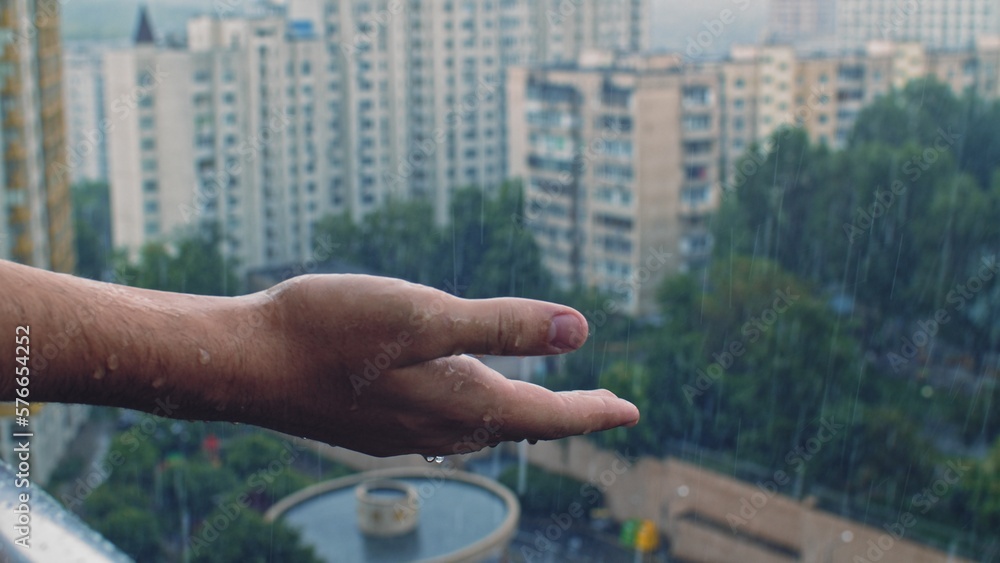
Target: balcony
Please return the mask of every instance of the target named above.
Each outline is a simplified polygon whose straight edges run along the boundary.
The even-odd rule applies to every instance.
[[[21,205],[11,206],[9,220],[12,226],[18,226],[27,224],[30,220],[30,212],[28,207]]]
[[[32,256],[34,249],[33,243],[29,235],[23,234],[17,238],[17,241],[13,249],[13,254],[16,261],[28,264],[32,263]]]
[[[15,170],[8,172],[7,183],[7,187],[8,191],[21,190],[25,189],[27,186],[26,174],[21,166],[15,168]]]
[[[20,77],[17,73],[13,73],[7,76],[2,89],[0,89],[0,95],[7,96],[15,96],[19,95],[22,89],[22,85]],[[7,48],[10,48],[9,44]]]
[[[22,112],[12,109],[7,111],[3,124],[4,129],[17,129],[22,128],[24,121]]]
[[[691,219],[705,217],[710,211],[710,205],[708,201],[700,201],[696,202],[688,201],[681,201],[679,208],[679,213],[682,218],[687,219]]]
[[[23,145],[18,141],[11,141],[8,145],[5,155],[5,159],[9,161],[20,161],[24,159],[26,155]]]

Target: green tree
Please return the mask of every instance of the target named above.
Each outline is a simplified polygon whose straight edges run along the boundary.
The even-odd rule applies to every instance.
[[[622,361],[612,365],[602,373],[600,386],[609,390],[619,396],[628,398],[639,409],[640,413],[647,413],[634,428],[618,428],[598,434],[596,438],[599,444],[622,451],[627,451],[634,455],[638,453],[646,453],[661,454],[664,449],[661,440],[662,432],[658,422],[659,417],[652,414],[657,410],[651,400],[654,385],[651,372],[645,365],[636,362],[628,363]]]
[[[827,304],[816,298],[808,285],[771,262],[734,256],[730,262],[717,261],[706,278],[712,283],[702,286],[688,275],[667,281],[660,295],[665,322],[648,361],[653,383],[649,391],[652,404],[668,401],[677,406],[672,413],[651,412],[654,426],[674,432],[670,438],[691,440],[718,449],[740,451],[740,455],[768,465],[783,463],[783,455],[807,436],[810,426],[822,417],[844,417],[845,406],[855,398],[857,381],[844,376],[859,373],[857,342],[842,328]]]
[[[435,225],[432,206],[425,201],[391,200],[356,224],[346,215],[325,218],[317,225],[317,232],[329,237],[337,247],[338,257],[378,274],[392,276],[427,285],[466,297],[481,298],[504,296],[518,296],[544,298],[552,294],[551,278],[541,265],[540,252],[532,236],[513,219],[521,214],[523,194],[519,184],[502,185],[493,196],[475,188],[460,189],[453,194],[448,223],[442,227]]]
[[[280,439],[261,432],[258,432],[235,438],[225,445],[223,453],[225,466],[235,473],[237,477],[244,480],[262,468],[266,468],[271,462],[280,458],[285,449]]]
[[[554,513],[560,514],[569,512],[571,504],[575,503],[589,515],[590,509],[603,506],[604,500],[603,493],[596,487],[564,475],[552,473],[529,464],[525,481],[526,487],[524,493],[519,496],[522,510],[529,514],[548,516]],[[498,481],[514,491],[517,491],[518,475],[518,467],[512,465],[499,476]]]
[[[1000,475],[1000,439],[998,439],[983,459],[978,461],[967,461],[963,463],[973,466],[968,474],[962,476],[961,506],[966,507],[972,516],[972,524],[975,529],[987,535],[994,534],[1000,529]]]
[[[202,519],[215,511],[218,503],[226,496],[241,487],[239,479],[231,470],[214,466],[203,460],[191,459],[172,463],[168,469],[163,472],[162,481],[166,490],[167,508],[177,514],[186,509],[194,520]]]
[[[452,199],[450,227],[445,229],[448,246],[442,253],[450,275],[446,280],[445,288],[450,287],[466,297],[483,298],[502,296],[517,296],[535,298],[549,298],[552,291],[551,278],[541,263],[541,254],[532,234],[515,220],[523,213],[523,189],[518,183],[504,183],[493,196],[488,196],[480,190],[471,188],[457,191]]]
[[[150,561],[159,560],[161,553],[160,539],[161,529],[155,512],[146,508],[130,506],[121,506],[102,518],[97,519],[90,522],[91,526],[108,540],[137,561]]]
[[[267,522],[256,512],[246,510],[230,522],[224,530],[219,531],[218,538],[210,543],[200,539],[198,534],[201,530],[195,530],[189,542],[189,551],[191,563],[268,563],[276,561],[291,561],[307,563],[321,563],[312,548],[302,544],[299,532],[288,527],[282,522]]]
[[[845,433],[846,443],[825,450],[815,465],[822,481],[829,485],[844,487],[848,493],[857,495],[866,502],[874,502],[884,505],[896,505],[915,494],[932,482],[937,460],[932,446],[911,419],[897,408],[878,406],[876,402],[859,405],[852,422]]]
[[[107,183],[93,182],[85,182],[73,186],[72,193],[76,251],[77,275],[91,279],[102,280],[111,265],[111,237],[109,189]]]

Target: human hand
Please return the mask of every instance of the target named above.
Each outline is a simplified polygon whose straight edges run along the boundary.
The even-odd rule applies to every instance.
[[[568,307],[522,299],[465,300],[428,287],[388,278],[352,275],[298,277],[247,299],[248,306],[267,312],[262,338],[256,339],[250,353],[248,387],[239,418],[248,422],[378,456],[418,453],[429,456],[472,452],[501,441],[546,440],[636,424],[640,415],[635,406],[605,390],[555,393],[534,384],[508,379],[467,354],[530,356],[560,354],[582,346],[588,331],[584,317]]]

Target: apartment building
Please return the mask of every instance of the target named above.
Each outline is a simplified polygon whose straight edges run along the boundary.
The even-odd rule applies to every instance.
[[[248,268],[300,259],[311,252],[311,226],[323,215],[345,207],[339,186],[320,185],[338,172],[336,154],[327,159],[325,138],[332,134],[333,109],[319,100],[327,70],[320,55],[324,45],[308,29],[290,29],[282,17],[267,17],[251,20],[220,20],[205,16],[189,22],[187,48],[163,48],[155,44],[147,17],[143,11],[132,48],[108,53],[104,60],[107,89],[105,104],[111,185],[114,246],[138,250],[145,242],[166,239],[210,221],[220,225],[224,236],[224,253]]]
[[[975,48],[963,50],[929,50],[915,43],[870,42],[863,51],[802,56],[790,45],[737,46],[723,61],[685,61],[667,56],[626,57],[592,54],[574,64],[539,65],[511,71],[507,89],[511,175],[524,180],[527,204],[525,226],[535,234],[546,264],[561,285],[597,287],[616,295],[627,310],[640,314],[652,314],[655,288],[662,275],[698,269],[704,265],[712,242],[705,226],[705,216],[724,197],[760,169],[759,151],[781,127],[803,126],[812,141],[836,148],[845,146],[860,112],[881,96],[923,76],[933,76],[960,92],[970,89],[986,99],[999,99],[1000,40],[979,39]],[[654,271],[647,260],[661,260],[660,247],[673,254]]]
[[[837,0],[770,0],[768,11],[768,17],[767,36],[769,40],[782,43],[791,42],[816,41],[829,41],[834,37],[835,29]]]
[[[0,258],[63,273],[73,273],[75,256],[70,194],[66,160],[62,84],[62,57],[59,33],[60,4],[54,0],[24,0],[0,3],[0,110],[0,150],[2,154],[0,194]],[[51,475],[86,416],[88,407],[72,405],[33,405],[30,429],[35,436],[32,447],[32,480],[44,483]],[[0,456],[8,462],[17,462],[11,436],[15,429],[13,404],[1,404],[0,409]]]
[[[511,149],[509,167],[513,176],[523,179],[526,192],[525,227],[532,231],[541,247],[544,262],[561,286],[594,286],[615,296],[629,313],[644,314],[654,310],[656,288],[665,275],[704,267],[711,246],[705,218],[718,191],[720,119],[717,72],[712,68],[685,69],[677,56],[620,59],[586,60],[573,67],[555,66],[511,70],[508,88]]]
[[[0,130],[0,148],[4,152],[1,173],[5,181],[0,188],[5,204],[0,213],[0,257],[39,267],[62,272],[72,272],[75,266],[69,175],[65,173],[66,147],[62,93],[62,67],[59,31],[59,4],[54,1],[5,2],[0,9],[0,28],[3,32],[3,52],[0,58],[0,103],[3,115]]]
[[[888,41],[921,44],[932,49],[966,49],[983,37],[1000,35],[1000,5],[994,0],[771,0],[769,10],[768,39],[777,42],[820,47],[835,45],[841,49],[863,49],[869,41]]]
[[[1000,4],[992,0],[836,0],[836,34],[839,47],[851,49],[862,48],[870,41],[887,41],[919,43],[930,49],[962,49],[970,47],[978,38],[1000,35]]]
[[[904,88],[910,81],[928,76],[944,82],[960,94],[970,89],[985,99],[1000,99],[1000,38],[985,37],[977,40],[973,47],[960,50],[932,50],[918,43],[868,42],[864,49],[805,55],[786,45],[736,46],[728,58],[719,62],[722,120],[722,159],[728,188],[740,183],[740,171],[735,168],[751,143],[763,143],[781,126],[803,126],[813,142],[839,148],[845,145],[861,110],[892,90]]]
[[[108,178],[106,137],[100,126],[105,119],[103,103],[104,89],[102,65],[103,47],[97,44],[79,42],[65,45],[63,54],[64,86],[63,91],[66,120],[67,156],[70,178],[73,184],[85,181],[107,182]]]
[[[134,46],[105,57],[106,102],[115,245],[137,250],[147,241],[165,239],[203,219],[220,222],[228,236],[225,251],[247,269],[306,260],[312,255],[312,224],[326,214],[348,212],[357,220],[394,197],[432,200],[439,222],[447,221],[451,195],[457,187],[495,188],[508,176],[504,81],[507,67],[548,58],[561,60],[597,46],[622,51],[644,46],[647,0],[544,2],[509,0],[423,2],[390,0],[348,2],[294,0],[250,18],[199,17],[188,23],[188,44],[181,48],[157,45],[148,18],[140,17]],[[238,174],[227,170],[239,162]]]

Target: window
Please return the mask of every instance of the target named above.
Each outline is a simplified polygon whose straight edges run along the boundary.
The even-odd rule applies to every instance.
[[[709,87],[705,86],[685,86],[682,91],[682,103],[686,106],[707,106],[712,102],[711,91]]]
[[[688,188],[683,189],[681,197],[683,202],[689,204],[700,204],[708,201],[709,188],[706,186],[700,186],[696,187]]]
[[[711,126],[711,115],[685,115],[683,118],[683,127],[685,131],[693,132],[696,131],[703,131],[708,130]]]
[[[683,149],[686,155],[703,155],[711,152],[713,145],[713,141],[709,140],[701,140],[697,141],[687,141],[683,142]]]
[[[701,165],[689,165],[684,167],[686,180],[690,181],[697,180],[706,180],[708,176],[708,170],[707,166]]]

